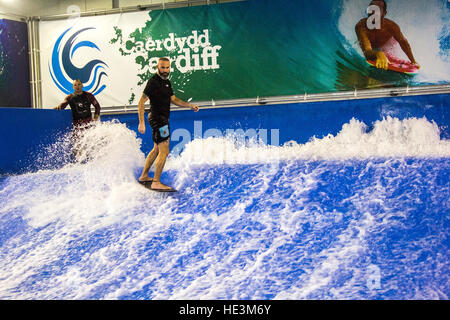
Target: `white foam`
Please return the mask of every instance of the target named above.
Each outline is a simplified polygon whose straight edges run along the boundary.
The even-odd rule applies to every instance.
[[[146,156],[140,150],[141,140],[123,124],[115,122],[104,122],[86,131],[78,146],[83,150],[77,163],[71,163],[58,170],[43,170],[21,176],[24,180],[43,182],[33,193],[27,192],[29,185],[19,182],[13,186],[21,196],[10,199],[4,209],[19,207],[25,203],[30,209],[25,216],[33,227],[43,226],[53,221],[70,217],[74,225],[94,224],[107,225],[122,219],[123,212],[135,205],[127,199],[149,196],[136,182],[136,173],[141,171]],[[186,145],[185,149],[179,157],[169,159],[165,170],[176,170],[178,185],[190,177],[190,167],[205,165],[232,164],[251,164],[260,163],[267,164],[266,173],[277,172],[279,161],[296,160],[333,160],[403,157],[450,157],[450,140],[440,140],[440,131],[436,124],[425,119],[412,118],[401,120],[389,116],[375,123],[372,130],[368,132],[368,126],[359,120],[353,119],[344,125],[339,133],[321,138],[312,137],[309,142],[302,144],[291,142],[280,147],[251,143],[244,144],[231,138],[218,138],[196,139]]]
[[[211,164],[240,164],[263,163],[274,163],[278,161],[302,159],[365,159],[373,157],[450,157],[450,140],[440,140],[440,130],[436,123],[429,121],[425,118],[412,118],[401,120],[389,116],[380,121],[376,121],[372,130],[368,132],[368,126],[359,120],[353,119],[348,123],[344,124],[340,132],[335,136],[330,134],[322,138],[313,137],[309,142],[302,144],[292,141],[280,147],[263,145],[255,143],[245,145],[241,141],[237,142],[231,138],[217,138],[197,139],[187,144],[180,157],[174,159],[170,165],[175,168],[181,168],[185,166]]]
[[[30,209],[26,216],[30,224],[36,227],[43,226],[58,219],[72,217],[74,225],[93,224],[100,222],[104,224],[112,223],[122,217],[113,215],[114,211],[121,214],[127,206],[127,199],[139,190],[136,185],[135,176],[135,171],[144,164],[144,155],[140,150],[141,140],[136,137],[136,133],[126,128],[126,126],[117,122],[103,122],[85,131],[77,146],[80,151],[77,162],[67,164],[63,168],[55,170],[47,169],[21,176],[26,180],[43,182],[40,188],[35,189],[33,193],[23,191],[23,197],[15,199],[20,203],[26,203]],[[67,146],[67,142],[71,138],[63,137],[59,143],[48,150],[53,150]],[[28,188],[28,184],[20,184],[16,186],[18,193],[23,189]],[[104,210],[108,211],[108,219],[97,219],[105,215]],[[50,154],[49,159],[54,160]],[[14,206],[13,201],[9,204]]]

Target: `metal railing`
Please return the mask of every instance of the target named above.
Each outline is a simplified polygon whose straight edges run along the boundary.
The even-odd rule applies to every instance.
[[[409,96],[431,94],[446,94],[450,93],[450,84],[436,85],[409,87],[398,87],[374,89],[370,89],[347,91],[323,93],[311,94],[303,93],[305,94],[283,96],[261,97],[240,99],[201,101],[194,102],[203,109],[225,108],[249,106],[268,105],[294,103],[301,103],[325,101],[351,100],[356,99],[369,99],[386,97]],[[111,114],[115,114],[136,113],[138,109],[137,105],[127,105],[125,106],[102,107],[102,114],[106,115]],[[172,111],[185,110],[187,108],[172,106]],[[149,108],[147,104],[146,111]]]

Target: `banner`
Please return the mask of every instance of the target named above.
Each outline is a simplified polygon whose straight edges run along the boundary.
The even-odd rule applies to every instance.
[[[115,36],[114,26],[120,25],[126,33],[131,33],[138,25],[145,24],[149,18],[147,11],[127,14],[108,15],[97,17],[75,17],[70,19],[40,23],[41,74],[42,80],[43,108],[54,108],[64,100],[65,96],[73,92],[72,80],[79,79],[84,83],[84,90],[89,91],[96,95],[102,106],[122,106],[126,104],[130,96],[140,89],[137,83],[137,76],[140,71],[138,66],[127,57],[123,57],[120,53],[109,41]]]
[[[14,21],[6,19],[0,19],[0,107],[31,107],[30,77],[28,40],[27,25],[25,22]]]
[[[449,42],[449,13],[447,0],[422,1],[418,0],[379,1],[353,0],[290,1],[260,0],[249,0],[240,2],[179,8],[44,22],[40,24],[41,54],[44,108],[57,106],[70,91],[73,79],[81,79],[86,90],[95,94],[102,106],[136,105],[147,81],[156,71],[157,59],[162,56],[171,58],[171,79],[176,97],[186,100],[201,101],[319,93],[394,86],[414,86],[450,83]]]

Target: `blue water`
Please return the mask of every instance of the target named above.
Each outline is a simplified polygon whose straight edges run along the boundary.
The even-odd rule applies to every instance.
[[[136,183],[144,156],[137,150],[133,153],[123,144],[118,144],[126,153],[116,156],[115,167],[108,167],[112,159],[99,157],[85,164],[69,164],[62,168],[0,178],[0,299],[449,299],[449,239],[450,157],[377,157],[338,159],[292,159],[259,163],[189,163],[185,158],[170,161],[161,179],[179,189],[179,193],[167,195],[152,192]]]

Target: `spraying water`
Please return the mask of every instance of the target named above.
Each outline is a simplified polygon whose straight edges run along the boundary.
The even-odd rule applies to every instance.
[[[65,137],[39,157],[44,168],[36,172],[0,178],[0,299],[448,299],[448,236],[450,141],[440,139],[439,127],[425,119],[400,119],[388,117],[375,123],[370,131],[367,125],[355,119],[344,125],[338,135],[312,139],[304,145],[292,142],[280,147],[238,143],[229,138],[196,139],[190,143],[179,157],[169,159],[162,180],[181,190],[175,195],[164,195],[149,191],[137,183],[144,158],[137,135],[118,122],[105,122],[87,130],[79,145],[78,161],[62,163],[71,137]],[[56,149],[60,152],[58,157],[53,156]]]

